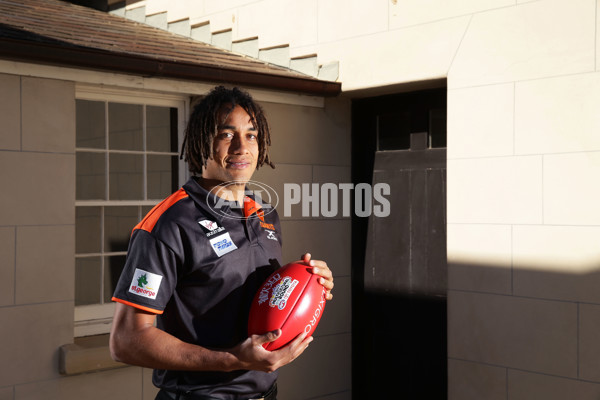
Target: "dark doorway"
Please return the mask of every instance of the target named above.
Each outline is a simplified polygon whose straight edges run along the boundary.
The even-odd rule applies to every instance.
[[[447,279],[446,236],[446,88],[354,100],[352,106],[352,173],[354,182],[386,183],[390,185],[390,214],[386,217],[353,217],[353,276],[353,393],[355,399],[447,399],[446,295]]]

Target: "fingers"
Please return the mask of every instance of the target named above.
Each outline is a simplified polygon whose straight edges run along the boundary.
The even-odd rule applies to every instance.
[[[258,335],[253,335],[253,343],[256,345],[262,345],[274,341],[280,336],[282,332],[281,329],[277,329],[277,330],[265,333],[266,334]]]
[[[285,346],[278,350],[277,351],[287,355],[283,357],[286,361],[285,360],[285,364],[291,362],[301,355],[305,351],[309,345],[313,340],[312,336],[308,336],[304,332],[300,334]]]
[[[301,260],[307,264],[309,264],[310,261],[312,256],[311,255],[310,253],[304,253],[300,258]]]
[[[308,265],[312,267],[312,272],[313,274],[321,276],[319,279],[319,283],[325,287],[327,291],[326,294],[326,300],[331,300],[334,296],[330,293],[334,286],[333,279],[333,275],[332,271],[328,267],[326,262],[321,260],[311,260],[312,255],[310,253],[306,253],[301,256],[301,261]]]

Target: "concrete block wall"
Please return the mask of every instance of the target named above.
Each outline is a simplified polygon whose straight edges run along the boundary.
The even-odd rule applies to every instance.
[[[0,364],[0,400],[47,399],[97,399],[114,398],[113,389],[118,386],[126,394],[125,398],[153,399],[154,395],[148,370],[137,368],[124,368],[112,371],[67,377],[59,375],[59,346],[73,342],[74,296],[75,208],[75,82],[6,74],[0,74],[0,88],[3,94],[0,104],[0,118],[3,122],[0,137],[0,245],[0,316],[0,347],[3,355]]]
[[[24,387],[32,383],[58,378],[58,347],[72,339],[73,320],[74,228],[74,192],[75,162],[74,149],[75,115],[74,85],[68,82],[32,78],[15,75],[0,74],[0,87],[3,94],[0,106],[0,118],[3,122],[0,137],[0,187],[0,273],[1,278],[0,313],[0,339],[2,354],[0,381],[0,398],[12,398],[18,387]]]
[[[449,299],[448,313],[449,399],[526,399],[530,398],[561,399],[568,398],[591,399],[600,397],[600,366],[597,362],[597,343],[600,273],[598,190],[595,183],[600,164],[597,134],[599,128],[597,84],[600,74],[597,68],[597,1],[579,0],[568,3],[546,0],[512,4],[472,15],[453,58],[448,74],[448,221]]]

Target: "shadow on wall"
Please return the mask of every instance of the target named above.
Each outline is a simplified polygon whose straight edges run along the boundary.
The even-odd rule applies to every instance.
[[[567,262],[559,257],[548,258],[555,250],[548,246],[543,261],[535,262],[533,258],[523,258],[513,255],[515,262],[495,265],[475,262],[450,262],[448,268],[448,398],[452,400],[477,398],[526,399],[536,398],[551,399],[575,398],[580,399],[598,399],[600,395],[600,346],[597,333],[600,329],[600,262]]]
[[[600,327],[600,262],[566,262],[558,258],[553,261],[498,264],[470,262],[450,262],[448,266],[448,297],[411,293],[405,288],[379,287],[365,290],[361,302],[355,302],[354,314],[363,326],[355,326],[354,363],[362,363],[354,373],[353,391],[357,398],[440,399],[560,399],[571,398],[597,400],[600,396],[600,342],[597,337]]]

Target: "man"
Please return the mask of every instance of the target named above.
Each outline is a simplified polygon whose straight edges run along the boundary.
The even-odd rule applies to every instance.
[[[302,334],[280,350],[269,352],[261,345],[279,337],[281,330],[247,337],[247,319],[251,301],[262,282],[281,264],[281,228],[276,211],[264,212],[265,206],[246,192],[246,184],[256,169],[265,164],[273,166],[269,157],[270,133],[263,111],[248,94],[237,89],[216,87],[196,106],[190,118],[182,150],[193,177],[185,185],[154,208],[133,230],[125,267],[112,299],[117,302],[110,342],[111,353],[114,359],[130,364],[154,368],[153,381],[160,389],[156,399],[276,399],[276,370],[297,358],[313,339]],[[299,262],[310,264],[327,291],[327,299],[332,299],[333,277],[325,262],[312,259],[307,252]]]

